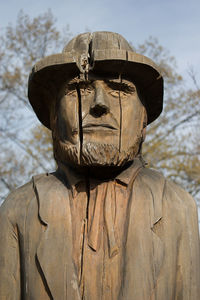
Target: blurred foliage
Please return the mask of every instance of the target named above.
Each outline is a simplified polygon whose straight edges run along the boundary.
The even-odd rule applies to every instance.
[[[47,55],[59,52],[72,36],[67,25],[61,33],[56,27],[56,21],[50,10],[32,19],[22,11],[20,11],[15,25],[9,24],[0,36],[0,112],[1,116],[0,127],[1,150],[0,155],[1,168],[0,173],[0,202],[7,193],[30,179],[32,175],[55,169],[55,164],[52,153],[51,135],[48,129],[39,124],[27,100],[27,85],[28,75],[35,62]],[[135,51],[149,57],[159,65],[165,81],[165,100],[164,111],[160,118],[148,127],[146,142],[143,151],[145,159],[151,167],[158,169],[165,175],[181,185],[191,193],[196,199],[200,199],[200,134],[197,129],[200,122],[199,118],[200,106],[199,108],[200,90],[191,69],[190,76],[193,82],[193,88],[187,89],[183,78],[176,72],[177,68],[175,58],[171,56],[167,50],[160,45],[157,39],[151,37],[142,44],[136,47]]]
[[[55,165],[53,158],[50,132],[39,124],[27,99],[27,88],[28,76],[34,63],[45,56],[61,51],[64,46],[71,36],[68,25],[61,32],[56,29],[56,21],[50,10],[45,13],[34,18],[31,18],[22,11],[20,11],[15,24],[9,24],[0,35],[0,115],[1,119],[0,124],[0,134],[1,144],[0,161],[1,165],[0,178],[0,203],[8,192],[30,179],[32,175],[54,169]]]
[[[200,140],[197,134],[197,129],[200,122],[200,108],[199,104],[200,98],[200,91],[191,68],[190,73],[190,78],[193,83],[193,89],[186,89],[186,85],[184,80],[176,71],[177,68],[175,58],[170,56],[166,49],[160,46],[157,39],[150,37],[143,45],[139,45],[136,51],[149,57],[159,65],[162,74],[164,78],[165,85],[164,102],[164,110],[159,119],[149,126],[148,126],[146,142],[144,143],[143,154],[150,166],[159,170],[175,182],[179,184],[190,193],[198,200],[200,200]]]

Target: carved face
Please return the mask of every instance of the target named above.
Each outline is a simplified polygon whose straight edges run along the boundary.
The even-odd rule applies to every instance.
[[[135,157],[138,151],[143,132],[144,119],[146,115],[145,109],[140,100],[138,95],[136,86],[131,81],[112,78],[104,78],[94,75],[90,75],[87,81],[78,79],[74,79],[67,83],[62,89],[60,93],[57,115],[57,131],[55,135],[57,138],[56,145],[58,141],[65,152],[65,147],[70,147],[75,150],[77,156],[76,163],[82,164],[105,165],[121,165]],[[56,155],[56,159],[59,160],[59,155],[63,156],[60,150]],[[58,151],[58,145],[54,147],[54,152]],[[92,158],[87,158],[88,155],[92,155]]]

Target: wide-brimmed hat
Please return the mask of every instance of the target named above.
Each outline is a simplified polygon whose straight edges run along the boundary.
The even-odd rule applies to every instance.
[[[104,75],[111,75],[115,76],[118,74],[123,77],[133,81],[139,89],[143,97],[145,106],[147,111],[148,120],[148,124],[154,121],[161,113],[163,105],[163,79],[160,73],[159,69],[153,61],[146,57],[133,51],[132,47],[129,44],[122,36],[116,33],[108,32],[95,32],[93,33],[83,33],[72,39],[64,48],[62,53],[51,55],[42,59],[35,64],[29,77],[28,90],[28,94],[29,100],[38,118],[46,127],[50,129],[50,113],[53,101],[56,101],[56,94],[63,83],[77,76],[91,72],[98,73]]]

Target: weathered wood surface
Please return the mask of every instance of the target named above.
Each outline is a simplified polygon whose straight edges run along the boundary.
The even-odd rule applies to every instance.
[[[0,300],[127,300],[200,300],[200,261],[199,238],[196,206],[194,200],[185,191],[168,181],[158,172],[146,168],[142,156],[142,147],[145,137],[147,124],[157,118],[162,109],[163,79],[154,63],[144,56],[134,53],[128,43],[120,35],[107,32],[80,34],[64,48],[63,53],[45,58],[35,65],[29,80],[29,99],[40,121],[52,131],[54,154],[59,168],[55,173],[35,176],[32,181],[10,194],[0,209]]]
[[[126,226],[126,242],[121,249],[123,258],[122,272],[116,273],[120,264],[113,264],[105,275],[111,279],[119,275],[122,282],[120,286],[119,296],[115,298],[111,296],[93,299],[133,299],[144,300],[149,299],[166,300],[170,299],[199,300],[199,252],[196,208],[193,199],[181,189],[171,183],[165,181],[163,177],[154,171],[143,169],[136,178],[133,188],[129,193],[130,209],[128,218],[129,222]],[[72,299],[81,299],[78,285],[79,279],[73,260],[76,255],[72,249],[74,236],[72,232],[73,223],[77,220],[71,218],[70,205],[68,190],[64,184],[53,175],[45,176],[35,178],[34,188],[32,182],[21,188],[9,196],[1,208],[0,224],[1,228],[0,234],[1,246],[0,256],[1,260],[0,277],[0,299],[53,299],[57,300]],[[84,265],[93,269],[92,259],[84,261]],[[111,288],[116,287],[116,282],[111,282],[107,292],[115,293]],[[110,264],[115,263],[118,255],[108,258]],[[87,282],[91,282],[91,292],[94,278],[88,274]],[[89,251],[98,257],[102,253]],[[98,274],[99,270],[93,270],[93,274]],[[19,291],[22,283],[22,292]],[[98,286],[93,287],[95,291]],[[98,287],[101,292],[102,287]]]

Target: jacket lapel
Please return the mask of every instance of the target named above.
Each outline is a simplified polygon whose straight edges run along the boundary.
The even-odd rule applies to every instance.
[[[151,299],[151,295],[156,285],[157,280],[163,261],[164,253],[163,242],[157,234],[155,228],[162,219],[162,201],[164,185],[164,178],[159,174],[145,168],[146,169],[141,170],[134,183],[132,193],[130,196],[130,210],[129,223],[128,227],[125,260],[125,266],[124,285],[120,299]]]
[[[72,232],[71,215],[68,191],[64,184],[53,175],[49,175],[38,178],[34,178],[34,188],[38,200],[39,210],[39,217],[44,227],[43,231],[37,251],[37,257],[48,287],[53,299],[56,300],[61,300],[80,299],[76,275],[72,259]]]
[[[158,233],[159,233],[157,229],[162,219],[163,209],[163,195],[165,187],[165,179],[162,175],[157,172],[153,171],[149,169],[146,169],[143,176],[142,180],[148,191],[150,193],[149,198],[149,208],[150,224],[152,242],[152,246],[153,276],[153,289],[156,287],[158,278],[163,261],[164,257],[164,246],[161,238]],[[145,203],[147,202],[146,198]]]

